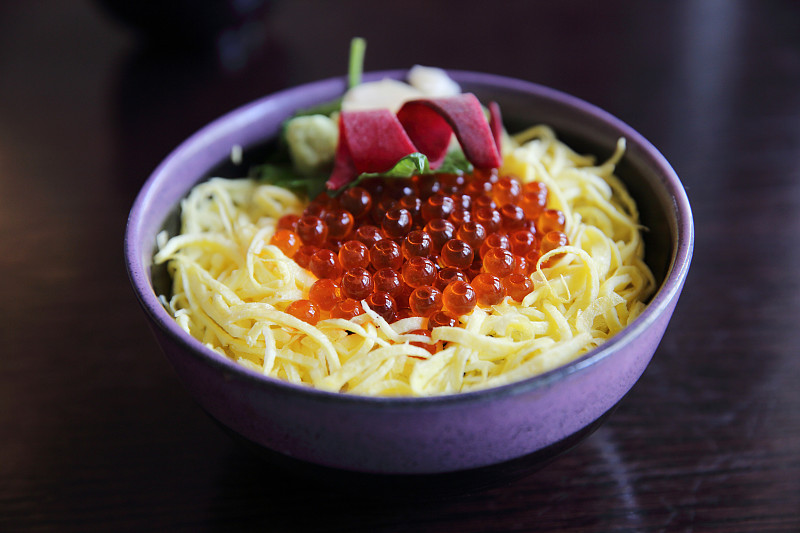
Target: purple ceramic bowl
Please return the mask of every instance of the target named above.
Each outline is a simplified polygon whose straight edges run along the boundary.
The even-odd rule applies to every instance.
[[[328,79],[273,94],[233,111],[200,130],[169,155],[145,183],[132,208],[125,237],[125,255],[132,285],[149,319],[159,343],[183,384],[204,410],[230,432],[274,456],[298,464],[366,474],[438,474],[478,470],[561,451],[593,430],[638,380],[654,354],[672,314],[689,269],[694,236],[690,206],[680,180],[663,156],[637,132],[607,113],[574,97],[528,82],[486,74],[455,71],[450,76],[483,101],[497,100],[511,132],[536,123],[549,123],[566,142],[581,151],[597,154],[601,159],[611,154],[619,137],[627,138],[627,151],[617,171],[639,204],[643,223],[651,229],[646,235],[647,260],[661,285],[644,312],[633,324],[601,347],[560,368],[520,382],[492,389],[449,396],[418,398],[373,398],[319,391],[258,375],[215,353],[180,329],[158,301],[158,294],[169,290],[165,272],[152,266],[156,234],[165,228],[173,232],[177,227],[177,204],[198,181],[224,172],[232,178],[245,172],[229,163],[232,145],[241,145],[253,163],[292,112],[342,95],[345,78]],[[369,73],[365,78],[404,77],[405,71]]]

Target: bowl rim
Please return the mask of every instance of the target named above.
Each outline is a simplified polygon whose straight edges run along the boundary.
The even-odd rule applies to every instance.
[[[646,331],[676,299],[688,274],[694,248],[694,223],[690,204],[685,190],[676,172],[661,152],[640,133],[614,115],[576,96],[533,82],[501,75],[473,71],[445,69],[457,83],[499,88],[505,91],[528,94],[574,110],[610,127],[626,138],[628,150],[634,145],[640,148],[644,157],[662,177],[661,184],[672,197],[676,237],[667,271],[661,284],[641,314],[630,324],[603,344],[564,365],[535,376],[498,386],[463,392],[430,396],[370,396],[321,390],[263,375],[219,354],[185,332],[165,310],[153,288],[148,265],[141,265],[137,260],[143,253],[142,217],[144,210],[152,200],[154,185],[164,179],[164,174],[174,162],[195,153],[199,145],[213,141],[217,131],[251,122],[250,114],[263,109],[270,113],[274,103],[304,92],[327,95],[346,86],[346,77],[338,76],[299,85],[266,95],[229,111],[196,131],[170,152],[158,165],[141,187],[129,212],[124,237],[124,256],[129,279],[139,302],[155,326],[194,357],[210,365],[216,370],[254,385],[301,398],[306,401],[335,402],[385,410],[428,407],[437,408],[483,402],[494,398],[518,396],[542,389],[597,365],[623,348]],[[365,72],[363,76],[364,82],[387,77],[398,79],[404,77],[408,68]]]

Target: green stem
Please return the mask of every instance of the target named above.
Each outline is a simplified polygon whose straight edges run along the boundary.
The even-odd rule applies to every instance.
[[[352,88],[361,83],[361,78],[363,71],[366,43],[365,39],[358,37],[354,37],[351,41],[348,76],[348,88]]]

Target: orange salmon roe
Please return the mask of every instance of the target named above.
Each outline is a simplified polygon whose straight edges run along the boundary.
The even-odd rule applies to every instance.
[[[332,239],[342,239],[348,236],[353,229],[355,218],[349,211],[341,208],[336,208],[326,212],[323,219],[328,229],[328,237]]]
[[[409,297],[409,307],[416,316],[428,317],[442,308],[442,292],[432,286],[422,286],[415,289]]]
[[[437,271],[436,265],[428,258],[416,256],[418,257],[412,257],[402,266],[402,277],[405,283],[410,286],[416,288],[433,284]]]
[[[300,237],[293,231],[289,229],[278,229],[270,240],[270,244],[277,246],[283,253],[289,257],[293,257],[299,249],[301,245]]]
[[[508,296],[517,301],[522,301],[533,289],[533,284],[529,276],[519,273],[513,273],[501,280]]]
[[[344,270],[348,270],[357,267],[366,268],[370,265],[369,251],[368,247],[360,241],[354,240],[348,240],[339,248],[338,255],[339,263]]]
[[[443,267],[452,267],[464,269],[469,267],[472,263],[474,259],[474,253],[469,244],[459,239],[454,238],[446,242],[441,251],[440,262]]]
[[[396,242],[390,239],[382,239],[373,245],[369,253],[372,266],[376,269],[387,268],[391,268],[397,270],[402,266],[403,259],[400,247]]]
[[[359,301],[372,294],[374,287],[374,282],[372,276],[369,271],[361,267],[356,267],[346,271],[342,277],[341,284],[341,288],[343,293],[347,298],[351,298]]]
[[[336,304],[343,299],[340,286],[336,281],[324,278],[316,281],[311,287],[309,291],[309,299],[314,303],[322,310],[327,311],[331,311]]]
[[[432,253],[433,241],[430,235],[425,230],[413,230],[404,239],[401,247],[404,258],[407,260],[414,256],[427,257]]]
[[[444,311],[436,311],[429,317],[428,324],[428,328],[431,329],[442,326],[455,327],[458,323],[457,319],[452,316]]]
[[[395,297],[403,290],[403,281],[400,273],[393,269],[387,267],[376,271],[373,276],[374,288],[376,292],[383,292]]]
[[[479,168],[469,175],[445,174],[386,179],[369,178],[333,197],[325,193],[311,200],[301,215],[291,214],[278,218],[276,231],[270,242],[318,278],[309,291],[308,299],[293,302],[286,311],[311,324],[325,318],[351,319],[364,313],[361,301],[389,323],[413,316],[427,318],[427,329],[415,332],[430,337],[431,328],[458,325],[458,317],[471,313],[477,307],[489,307],[509,298],[518,303],[535,289],[531,276],[542,254],[569,243],[565,213],[548,207],[549,192],[544,182],[521,183],[517,177]],[[434,354],[444,343],[429,344],[415,343]],[[539,266],[546,269],[559,258],[555,257]]]
[[[443,308],[454,316],[459,316],[467,314],[471,312],[477,303],[477,294],[474,288],[468,282],[461,280],[456,280],[446,286],[442,296]]]
[[[314,326],[320,319],[320,309],[310,300],[303,299],[292,302],[288,307],[286,311],[293,316]]]
[[[336,318],[349,320],[364,313],[361,303],[351,298],[347,298],[337,303],[331,311],[331,318]]]
[[[366,297],[366,301],[369,307],[386,321],[390,323],[395,320],[397,313],[397,305],[394,299],[388,294],[384,292],[374,292]]]
[[[472,285],[475,290],[478,304],[487,306],[499,304],[505,296],[505,290],[499,278],[489,273],[481,273],[474,277],[472,281]]]
[[[370,211],[372,206],[372,198],[369,192],[362,187],[356,186],[344,191],[340,197],[340,203],[342,207],[351,213],[356,220],[360,219]]]
[[[327,241],[328,235],[328,227],[320,217],[312,215],[306,215],[299,219],[297,226],[297,233],[304,244],[308,245],[321,246]]]
[[[340,275],[342,270],[337,255],[331,250],[323,248],[318,250],[311,256],[308,267],[314,275],[320,278],[337,279]]]

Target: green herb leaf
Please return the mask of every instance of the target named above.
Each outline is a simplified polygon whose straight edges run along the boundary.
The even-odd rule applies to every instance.
[[[291,165],[267,163],[250,168],[250,177],[257,179],[265,183],[290,189],[305,195],[309,198],[314,198],[325,189],[325,182],[327,177],[322,175],[318,176],[304,177],[298,176],[296,172],[292,169]]]
[[[440,173],[448,173],[453,174],[462,172],[467,173],[472,172],[473,166],[466,157],[463,151],[459,149],[455,149],[449,151],[446,155],[443,162],[435,172]]]
[[[384,177],[410,177],[416,174],[423,174],[430,173],[429,161],[425,155],[419,152],[415,152],[404,157],[397,162],[393,168],[381,174]]]
[[[384,172],[376,173],[362,173],[354,180],[332,193],[336,196],[346,189],[355,186],[364,180],[371,178],[409,178],[416,175],[445,173],[452,174],[470,172],[474,169],[460,150],[451,150],[447,155],[442,165],[435,170],[430,169],[429,160],[424,154],[417,152],[408,155],[399,160],[392,168]]]
[[[423,153],[416,152],[406,156],[401,159],[390,169],[384,172],[374,173],[361,173],[357,178],[340,189],[337,193],[345,189],[356,185],[360,182],[366,179],[378,177],[389,178],[405,178],[414,176],[416,174],[430,173],[429,163],[427,158]]]

